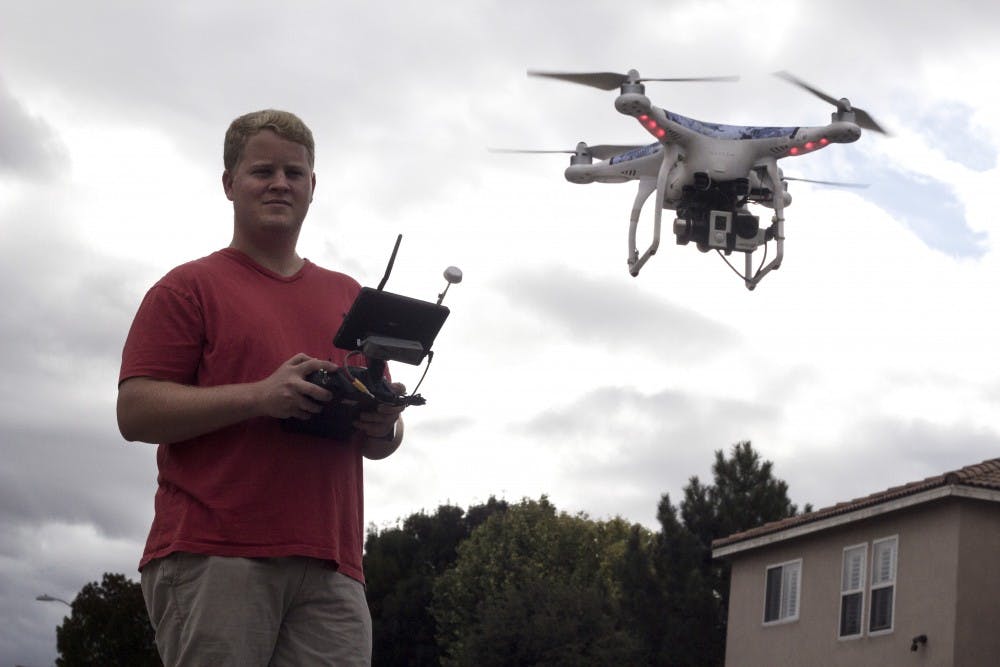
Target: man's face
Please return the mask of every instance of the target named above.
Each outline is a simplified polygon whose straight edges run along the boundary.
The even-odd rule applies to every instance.
[[[223,175],[224,191],[234,207],[235,231],[237,235],[259,238],[260,234],[297,234],[309,208],[316,179],[309,164],[306,146],[282,138],[270,130],[263,130],[248,140],[240,160],[232,170],[226,170]]]

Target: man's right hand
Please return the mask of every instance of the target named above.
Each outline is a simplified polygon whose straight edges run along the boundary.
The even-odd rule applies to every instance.
[[[289,418],[308,419],[311,415],[321,412],[324,403],[332,398],[331,392],[304,379],[317,370],[336,371],[339,367],[331,362],[313,358],[301,352],[285,362],[268,377],[256,383],[260,396],[259,400],[263,414],[277,418]]]

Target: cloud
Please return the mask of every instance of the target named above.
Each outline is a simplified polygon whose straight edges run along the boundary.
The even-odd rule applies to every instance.
[[[579,271],[555,267],[548,270],[511,273],[502,276],[493,284],[496,289],[505,291],[519,308],[527,308],[537,317],[559,330],[562,336],[592,345],[596,344],[622,351],[637,350],[661,360],[683,358],[707,353],[714,348],[733,343],[737,338],[734,330],[695,311],[643,293],[591,277]]]
[[[995,457],[1000,449],[1000,431],[957,423],[940,425],[922,418],[861,418],[836,442],[812,448],[808,457],[781,457],[775,471],[789,482],[790,492],[803,502],[810,502],[818,509],[973,464]]]
[[[48,180],[61,172],[65,166],[66,156],[65,150],[51,126],[42,118],[31,114],[0,79],[0,174],[19,178]]]
[[[547,409],[514,426],[514,430],[531,439],[537,450],[544,450],[559,461],[560,478],[550,480],[551,493],[578,509],[619,515],[654,528],[657,503],[662,493],[669,493],[676,500],[692,474],[710,478],[710,466],[716,450],[727,451],[732,444],[771,432],[782,413],[776,405],[670,389],[644,393],[626,386],[608,386],[593,390],[573,401]]]

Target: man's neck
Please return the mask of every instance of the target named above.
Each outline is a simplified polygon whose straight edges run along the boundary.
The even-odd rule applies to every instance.
[[[234,238],[230,245],[231,248],[241,251],[261,266],[282,276],[292,276],[300,270],[304,264],[304,260],[296,253],[294,244],[280,248],[262,248],[245,242],[241,242]]]

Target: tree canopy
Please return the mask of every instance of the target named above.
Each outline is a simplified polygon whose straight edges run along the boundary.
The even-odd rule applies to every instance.
[[[58,656],[56,662],[57,667],[150,667],[162,665],[154,643],[154,632],[149,620],[139,584],[121,574],[105,573],[101,582],[87,583],[72,602],[72,612],[56,630]]]

